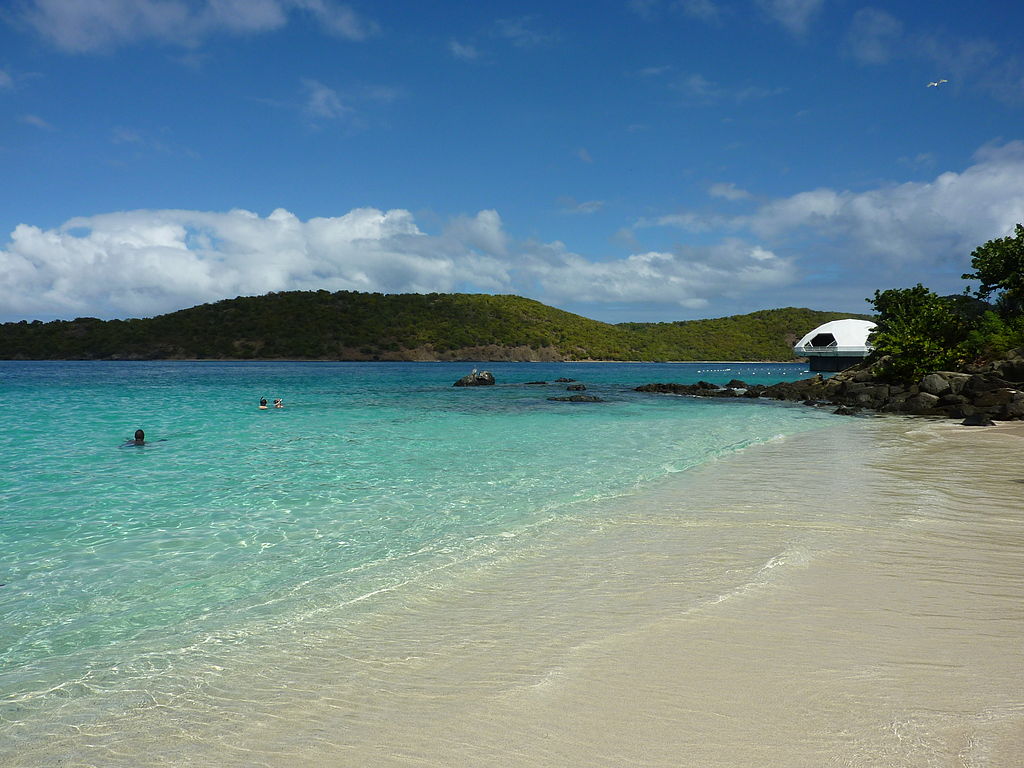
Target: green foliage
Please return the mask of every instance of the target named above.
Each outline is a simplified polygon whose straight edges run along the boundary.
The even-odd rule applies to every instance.
[[[939,297],[919,284],[913,288],[876,291],[873,299],[869,299],[878,315],[876,329],[870,340],[875,349],[875,357],[887,357],[883,373],[897,380],[914,381],[930,371],[958,368],[968,362],[997,358],[1024,344],[1024,225],[1015,226],[1015,236],[990,240],[972,252],[973,273],[964,274],[963,278],[981,282],[973,298],[966,292],[960,296]],[[993,295],[997,298],[994,306],[984,301]]]
[[[889,356],[882,373],[896,380],[913,381],[931,371],[955,368],[963,364],[970,327],[961,314],[955,301],[938,296],[918,283],[914,288],[876,291],[871,302],[877,312],[876,327],[869,340],[878,356]]]
[[[328,360],[485,359],[517,359],[542,358],[621,360],[793,360],[792,344],[810,328],[847,315],[792,308],[758,312],[748,315],[686,322],[606,324],[517,296],[465,294],[388,294],[320,291],[286,292],[224,300],[152,318],[103,321],[93,318],[45,323],[8,323],[0,326],[0,359],[323,359]]]
[[[971,328],[963,345],[967,359],[998,359],[1006,356],[1011,350],[1024,346],[1024,316],[1006,317],[994,311],[989,311],[982,314]]]
[[[1005,318],[1019,315],[1024,309],[1024,226],[1018,223],[1015,227],[1015,236],[994,239],[987,242],[972,252],[972,266],[975,271],[963,275],[964,279],[980,281],[980,286],[975,293],[980,299],[986,299],[994,293],[997,297],[996,307]]]

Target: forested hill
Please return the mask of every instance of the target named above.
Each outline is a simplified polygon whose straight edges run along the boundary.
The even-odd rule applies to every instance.
[[[151,318],[104,321],[89,317],[68,321],[7,323],[0,326],[0,359],[302,359],[325,360],[552,360],[792,360],[792,343],[819,324],[850,315],[795,308],[776,309],[717,319],[668,323],[602,323],[517,296],[474,294],[412,294],[390,295],[350,292],[294,291],[225,300]]]

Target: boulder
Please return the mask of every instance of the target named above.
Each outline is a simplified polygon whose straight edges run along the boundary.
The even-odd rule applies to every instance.
[[[567,383],[576,381],[575,379],[562,377],[554,380],[557,383]]]
[[[937,372],[926,375],[921,381],[919,385],[921,391],[933,395],[940,397],[951,392],[950,382],[940,373]]]
[[[460,387],[493,385],[496,383],[493,375],[488,371],[478,371],[474,370],[454,383],[453,386]]]
[[[973,404],[980,408],[987,408],[995,406],[1004,406],[1020,399],[1018,390],[1007,388],[999,388],[980,393],[973,398]]]
[[[982,414],[973,414],[968,416],[960,423],[964,426],[995,426],[994,422],[986,416]]]
[[[568,391],[585,391],[587,387],[583,384],[571,384],[565,388]]]
[[[995,369],[998,374],[1003,378],[1013,382],[1024,382],[1024,348],[1019,348],[1010,352],[1007,358],[996,365]]]
[[[1024,400],[1015,400],[1001,407],[998,418],[1005,420],[1017,420],[1024,419]]]
[[[904,402],[904,407],[908,413],[919,415],[935,415],[939,402],[939,398],[935,395],[924,392],[920,392],[907,398]]]
[[[567,402],[605,402],[603,399],[592,395],[584,395],[576,394],[576,395],[557,397],[552,397],[546,398],[550,401]]]

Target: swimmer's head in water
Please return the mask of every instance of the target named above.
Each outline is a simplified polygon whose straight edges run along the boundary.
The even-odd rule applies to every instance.
[[[137,429],[134,434],[134,439],[140,442],[144,441],[145,437],[145,432],[141,429]]]

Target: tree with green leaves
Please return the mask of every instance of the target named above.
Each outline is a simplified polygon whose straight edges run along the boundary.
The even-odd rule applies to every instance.
[[[957,304],[948,297],[940,297],[919,283],[912,288],[875,291],[873,299],[868,299],[877,313],[876,326],[869,339],[876,357],[887,357],[883,370],[886,377],[905,382],[916,381],[929,372],[956,368],[964,362],[967,354],[964,344],[970,334],[971,326],[957,309]]]
[[[973,251],[971,264],[974,271],[963,275],[964,279],[977,280],[981,286],[974,292],[978,298],[985,299],[996,293],[996,306],[1003,317],[1016,317],[1024,313],[1024,226],[1016,224],[1014,236],[994,239],[987,242]]]

